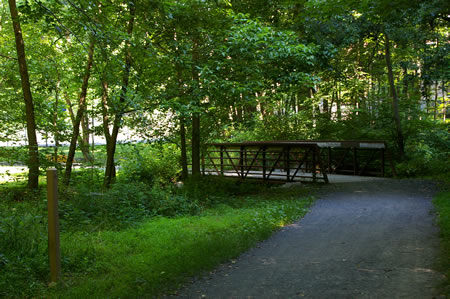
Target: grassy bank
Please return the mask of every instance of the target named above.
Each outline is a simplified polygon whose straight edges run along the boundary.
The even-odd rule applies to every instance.
[[[86,197],[78,188],[61,201],[61,237],[63,281],[57,286],[48,287],[48,274],[45,201],[42,195],[30,195],[29,199],[14,186],[0,190],[0,297],[50,297],[73,298],[98,297],[149,297],[172,291],[192,276],[207,271],[236,256],[272,234],[277,229],[303,216],[307,211],[312,201],[308,195],[311,191],[304,187],[288,188],[269,188],[259,185],[251,187],[229,182],[218,182],[208,181],[198,187],[194,186],[169,194],[153,190],[146,191],[145,186],[137,185],[119,185],[101,197]],[[151,214],[156,210],[161,215]]]
[[[434,199],[433,203],[434,203],[437,215],[437,222],[440,228],[441,244],[441,254],[440,258],[441,264],[441,269],[445,275],[445,279],[442,290],[447,296],[450,296],[450,176],[447,175],[447,177],[443,179],[443,185],[441,190]]]
[[[262,202],[255,207],[235,208],[225,205],[206,211],[200,216],[183,217],[172,219],[162,218],[147,222],[137,227],[118,232],[105,231],[94,234],[66,234],[63,239],[63,251],[65,256],[76,256],[81,253],[92,261],[87,275],[71,277],[69,272],[65,279],[67,286],[54,293],[62,297],[79,298],[88,297],[151,297],[174,289],[191,276],[213,268],[219,264],[239,255],[257,242],[270,236],[273,231],[305,214],[310,203],[310,200],[286,200],[282,201]]]

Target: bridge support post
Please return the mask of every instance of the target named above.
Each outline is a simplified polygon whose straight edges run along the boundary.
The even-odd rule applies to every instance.
[[[244,178],[244,152],[245,148],[246,147],[242,146],[240,148],[240,153],[239,166],[241,174],[241,178]]]
[[[262,151],[262,160],[263,176],[263,180],[266,180],[266,146],[263,146]]]
[[[204,151],[202,151],[201,158],[201,159],[202,175],[205,176],[205,162]]]
[[[315,183],[317,179],[316,178],[316,149],[313,149],[312,154],[312,174],[313,182]]]
[[[332,171],[332,164],[331,160],[332,158],[332,154],[331,147],[329,147],[328,150],[328,172],[331,173]]]
[[[286,176],[288,183],[290,180],[290,148],[289,145],[286,149],[286,153],[285,151],[286,157]]]
[[[223,160],[224,156],[223,154],[224,148],[224,146],[221,146],[220,149],[220,172],[223,177],[224,173],[224,158]]]

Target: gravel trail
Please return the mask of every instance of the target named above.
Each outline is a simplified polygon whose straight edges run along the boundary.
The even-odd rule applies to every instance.
[[[296,223],[284,228],[267,240],[242,255],[236,260],[224,265],[182,289],[173,297],[180,298],[433,298],[441,275],[433,269],[437,259],[439,243],[438,230],[433,224],[432,204],[431,199],[436,189],[434,184],[426,181],[407,180],[375,179],[371,181],[330,184],[321,188],[319,198],[305,217]]]

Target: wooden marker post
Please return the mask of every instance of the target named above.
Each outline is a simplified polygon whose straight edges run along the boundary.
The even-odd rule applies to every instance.
[[[58,282],[60,278],[61,272],[60,238],[59,231],[58,201],[58,178],[57,171],[54,167],[47,170],[47,189],[48,211],[48,245],[49,259],[51,279],[52,282]]]

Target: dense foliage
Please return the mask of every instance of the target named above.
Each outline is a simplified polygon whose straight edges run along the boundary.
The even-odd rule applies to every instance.
[[[224,249],[218,256],[199,264],[198,270],[235,255],[272,231],[279,221],[290,221],[304,212],[303,204],[249,201],[247,206],[238,206],[230,197],[254,192],[256,188],[222,181],[198,180],[201,150],[208,141],[225,141],[328,139],[339,140],[357,139],[386,141],[401,176],[418,176],[450,172],[450,136],[448,128],[448,82],[450,77],[449,8],[446,0],[339,0],[150,0],[116,1],[7,0],[0,3],[0,165],[29,166],[28,188],[24,188],[24,173],[0,176],[0,180],[15,181],[0,186],[0,296],[32,297],[46,293],[47,270],[43,170],[56,166],[61,176],[61,227],[63,234],[63,266],[67,280],[74,284],[73,297],[91,293],[92,284],[79,282],[78,277],[94,278],[101,270],[109,273],[104,281],[91,280],[107,289],[116,272],[108,261],[116,249],[128,254],[125,241],[136,247],[131,263],[154,240],[161,264],[165,256],[173,258],[181,251],[193,252],[197,261],[208,251]],[[126,272],[127,286],[113,285],[114,295],[121,297],[131,285],[142,293],[172,283],[169,278],[160,285],[153,276],[144,278]],[[135,242],[134,235],[151,234],[165,226],[169,227],[167,234],[143,243]],[[165,255],[164,251],[171,238],[191,239]],[[178,231],[176,227],[185,223],[200,227],[201,236],[189,230]],[[445,227],[446,199],[440,199],[441,222]],[[192,270],[175,269],[170,278],[177,279]],[[241,246],[237,252],[226,247],[223,240]],[[207,223],[216,216],[207,213],[220,213],[217,225]],[[40,148],[33,144],[33,134],[38,133]],[[125,240],[114,245],[120,235]]]
[[[76,141],[86,161],[92,160],[92,151],[89,146],[93,137],[107,143],[105,185],[109,186],[116,174],[112,169],[117,159],[114,147],[123,128],[131,130],[134,140],[164,140],[179,146],[182,166],[192,162],[194,174],[198,171],[199,148],[208,141],[296,139],[384,139],[389,143],[403,175],[416,175],[427,171],[422,165],[444,165],[438,161],[448,158],[447,103],[447,85],[449,77],[448,10],[445,1],[326,1],[155,1],[143,0],[123,3],[115,1],[94,2],[85,0],[81,1],[17,1],[27,56],[37,129],[46,142],[57,146],[55,156],[61,149],[58,144]],[[6,3],[0,4],[1,119],[0,140],[11,142],[23,140],[21,128],[25,126],[19,76],[11,21]],[[70,180],[71,156],[70,151],[65,179]],[[30,164],[25,154],[20,161]]]

